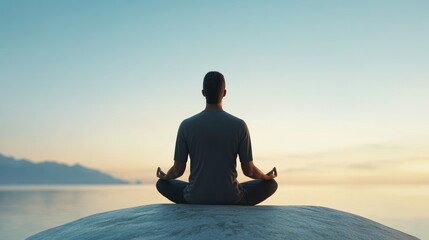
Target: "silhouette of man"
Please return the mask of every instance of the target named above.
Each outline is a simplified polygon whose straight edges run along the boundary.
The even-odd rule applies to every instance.
[[[204,78],[202,94],[206,99],[206,106],[205,110],[183,121],[180,125],[177,136],[174,157],[174,164],[166,174],[158,166],[157,173],[158,180],[156,187],[163,196],[176,203],[205,204],[223,204],[256,205],[271,196],[277,190],[277,184],[274,179],[277,175],[276,168],[265,174],[254,165],[253,161],[250,136],[246,123],[242,120],[224,111],[222,107],[222,100],[226,93],[224,76],[218,72],[208,72]],[[255,180],[242,183],[237,182],[236,159],[238,154],[243,174]],[[191,169],[189,179],[189,183],[175,179],[183,175],[186,165],[189,154]]]

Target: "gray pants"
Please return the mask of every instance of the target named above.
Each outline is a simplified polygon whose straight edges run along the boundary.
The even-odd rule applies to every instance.
[[[240,184],[244,191],[244,195],[237,205],[255,205],[260,203],[265,200],[273,194],[277,189],[278,185],[275,180],[263,181],[265,180],[252,180]],[[188,183],[183,181],[177,180],[163,180],[159,179],[156,185],[158,191],[165,197],[171,201],[179,204],[183,204],[187,203],[183,196],[183,191]]]

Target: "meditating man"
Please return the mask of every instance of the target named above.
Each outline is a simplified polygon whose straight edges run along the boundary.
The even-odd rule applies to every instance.
[[[277,175],[276,168],[265,174],[254,165],[249,131],[244,121],[224,111],[222,107],[222,101],[226,93],[224,76],[218,72],[208,72],[204,78],[202,94],[206,99],[206,106],[205,110],[183,121],[179,128],[177,136],[174,157],[174,164],[166,174],[158,166],[157,173],[158,181],[156,185],[159,192],[170,200],[176,203],[205,204],[223,204],[256,205],[271,196],[277,190],[277,184],[274,179]],[[240,184],[237,180],[236,161],[237,154],[239,157],[243,174],[255,180],[245,182]],[[190,170],[189,183],[175,179],[183,175],[189,154],[190,160]]]

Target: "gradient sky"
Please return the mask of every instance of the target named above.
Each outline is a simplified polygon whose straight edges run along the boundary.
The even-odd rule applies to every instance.
[[[157,165],[166,169],[171,165],[177,128],[182,120],[202,110],[205,102],[200,92],[204,74],[213,69],[225,74],[228,94],[224,100],[224,110],[245,120],[250,128],[256,164],[265,171],[275,165],[280,171],[279,181],[295,183],[429,183],[429,13],[429,1],[178,1],[18,1],[0,0],[0,153],[37,161],[54,160],[70,164],[78,163],[106,171],[124,179],[154,181]]]

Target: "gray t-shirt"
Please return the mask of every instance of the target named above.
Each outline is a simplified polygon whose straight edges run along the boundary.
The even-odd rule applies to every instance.
[[[244,194],[237,180],[236,161],[237,153],[241,162],[248,162],[253,160],[252,153],[250,135],[245,122],[238,118],[221,110],[206,110],[183,121],[179,128],[176,143],[174,160],[186,163],[189,154],[191,162],[191,169],[188,186],[184,189],[184,197],[186,201],[190,203],[221,204],[232,204],[238,202]]]

